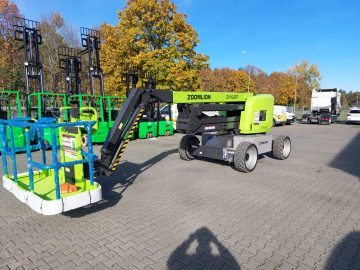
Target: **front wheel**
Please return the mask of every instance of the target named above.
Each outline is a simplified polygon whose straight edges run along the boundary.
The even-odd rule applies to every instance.
[[[236,147],[234,155],[234,166],[236,170],[247,173],[248,172],[250,172],[254,170],[257,164],[258,156],[258,152],[257,147],[253,144],[249,142],[242,142]]]
[[[184,136],[183,136],[180,142],[178,151],[181,159],[189,161],[189,160],[193,160],[195,157],[193,153],[198,147],[200,143],[199,139],[195,136],[191,135],[186,135]]]
[[[273,145],[272,150],[274,157],[281,160],[287,159],[290,155],[291,149],[291,141],[289,137],[287,136],[279,136],[273,141]]]

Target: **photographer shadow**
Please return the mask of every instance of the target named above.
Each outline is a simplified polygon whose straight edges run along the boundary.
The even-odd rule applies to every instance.
[[[207,268],[212,269],[240,269],[240,266],[228,249],[220,243],[216,236],[206,227],[202,227],[194,233],[190,234],[188,238],[172,252],[167,262],[167,268],[171,270],[180,269],[203,269]]]

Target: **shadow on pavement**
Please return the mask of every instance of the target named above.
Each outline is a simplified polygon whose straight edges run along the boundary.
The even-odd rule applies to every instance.
[[[167,266],[168,270],[183,269],[240,269],[240,266],[231,253],[220,243],[215,235],[206,227],[202,227],[193,233],[178,247],[172,252],[167,262]]]
[[[360,178],[360,131],[354,138],[353,140],[349,142],[345,148],[331,161],[330,165],[331,167],[339,169],[349,174],[351,174],[359,178]],[[328,146],[331,147],[331,145]]]
[[[178,149],[173,149],[161,153],[158,155],[143,163],[139,164],[134,163],[126,161],[120,164],[114,174],[110,177],[98,177],[96,180],[102,187],[103,200],[98,203],[93,204],[89,206],[77,209],[67,212],[63,213],[63,215],[68,216],[74,218],[80,217],[99,211],[106,209],[115,205],[120,201],[122,197],[124,192],[133,184],[139,175],[159,162],[165,158],[170,155],[178,152]]]
[[[326,270],[339,269],[360,269],[360,231],[356,231],[349,234],[337,244],[331,253],[327,260],[325,268]]]

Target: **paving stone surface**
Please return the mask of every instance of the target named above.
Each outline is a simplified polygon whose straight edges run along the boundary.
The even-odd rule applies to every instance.
[[[292,126],[278,127],[273,130],[273,135],[286,134],[291,137],[293,147],[291,157],[284,161],[275,160],[270,156],[264,156],[260,159],[254,172],[247,174],[238,172],[226,163],[201,160],[183,161],[178,158],[177,148],[181,135],[148,140],[131,141],[117,172],[111,177],[97,180],[102,184],[104,201],[57,216],[42,216],[34,212],[1,187],[0,196],[0,269],[231,269],[360,269],[360,126],[335,125],[325,126],[296,124]],[[18,158],[19,169],[25,170],[24,156]]]

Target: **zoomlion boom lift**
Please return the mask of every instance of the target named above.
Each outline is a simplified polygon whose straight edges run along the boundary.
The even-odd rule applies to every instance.
[[[130,93],[126,101],[121,109],[108,137],[101,150],[101,157],[95,165],[99,175],[111,175],[115,170],[147,105],[157,102],[178,103],[179,116],[177,120],[177,131],[188,134],[182,137],[179,147],[180,159],[191,160],[198,156],[233,162],[235,169],[244,172],[249,172],[255,169],[259,154],[272,152],[275,158],[284,159],[289,158],[291,147],[290,137],[280,136],[274,139],[266,133],[271,131],[274,99],[272,95],[255,95],[247,93],[203,92],[174,92],[166,90],[142,89],[134,89]],[[211,117],[203,114],[207,111],[221,111],[220,115]],[[203,135],[201,143],[195,135]]]

